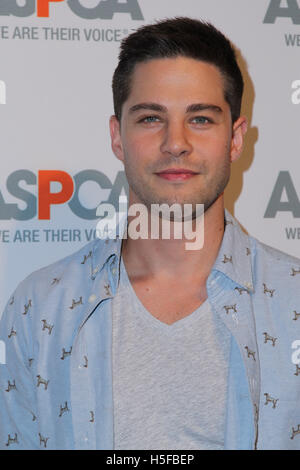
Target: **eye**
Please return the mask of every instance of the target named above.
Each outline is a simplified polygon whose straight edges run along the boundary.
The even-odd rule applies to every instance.
[[[196,123],[197,124],[208,124],[213,122],[210,118],[203,116],[197,116],[193,118],[192,117],[192,121]]]
[[[143,123],[153,123],[161,120],[160,119],[158,116],[150,115],[152,116],[149,116],[143,117],[138,120],[138,122]]]

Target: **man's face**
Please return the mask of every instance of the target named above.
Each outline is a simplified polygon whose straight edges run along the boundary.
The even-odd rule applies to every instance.
[[[217,67],[213,65],[186,57],[178,57],[169,59],[154,59],[137,65],[132,76],[130,96],[124,104],[122,110],[121,127],[115,116],[110,119],[112,147],[117,157],[123,162],[130,190],[129,203],[143,203],[150,209],[152,203],[204,204],[206,211],[222,194],[229,178],[231,162],[239,156],[242,149],[243,135],[246,130],[246,120],[240,117],[232,126],[230,108],[224,97],[224,81]],[[195,173],[171,173],[175,170],[188,170]]]

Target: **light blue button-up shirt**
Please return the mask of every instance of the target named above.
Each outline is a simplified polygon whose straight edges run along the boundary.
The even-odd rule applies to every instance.
[[[8,302],[1,320],[0,339],[6,343],[6,365],[0,364],[0,449],[114,449],[112,366],[112,300],[118,286],[121,243],[121,237],[114,240],[95,240],[74,254],[28,276],[18,287]],[[300,449],[300,366],[292,358],[294,341],[300,340],[300,260],[265,245],[244,233],[235,219],[226,211],[226,227],[218,256],[207,281],[207,290],[211,307],[232,333],[228,383],[228,395],[224,449]]]

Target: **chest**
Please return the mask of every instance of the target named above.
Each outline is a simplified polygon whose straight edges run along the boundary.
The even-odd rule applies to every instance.
[[[193,312],[206,300],[207,296],[205,285],[192,285],[184,284],[179,282],[175,283],[149,282],[132,282],[131,284],[134,291],[140,301],[147,310],[151,314],[159,320],[167,324],[171,324],[187,316]]]

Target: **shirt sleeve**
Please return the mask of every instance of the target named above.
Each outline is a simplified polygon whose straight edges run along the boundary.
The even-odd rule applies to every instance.
[[[0,347],[1,351],[0,360],[0,450],[26,450],[39,449],[38,432],[38,423],[36,395],[36,390],[32,366],[33,358],[33,344],[31,330],[31,320],[28,311],[34,301],[22,294],[23,289],[19,286],[9,301],[0,320]]]

